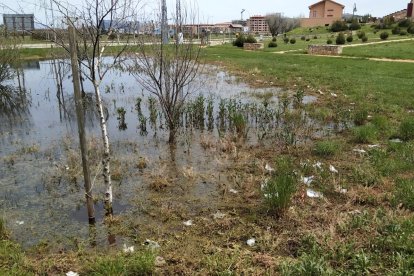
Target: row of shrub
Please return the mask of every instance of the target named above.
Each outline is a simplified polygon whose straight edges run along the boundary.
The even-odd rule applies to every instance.
[[[348,27],[348,25],[346,22],[338,20],[338,21],[333,22],[330,29],[333,32],[340,32],[350,30],[357,30],[361,29],[361,25],[355,20],[350,23]]]

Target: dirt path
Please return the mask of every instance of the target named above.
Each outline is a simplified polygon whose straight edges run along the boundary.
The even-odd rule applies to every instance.
[[[374,42],[362,43],[354,44],[342,45],[342,47],[356,47],[369,45],[380,44],[392,43],[408,41],[413,41],[414,39],[414,38],[408,38],[406,39],[402,39],[390,40],[378,41]]]

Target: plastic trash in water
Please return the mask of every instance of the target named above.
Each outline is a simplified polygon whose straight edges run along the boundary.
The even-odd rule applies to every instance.
[[[315,191],[311,189],[307,189],[307,196],[311,198],[321,198],[323,197],[322,193],[318,192]]]
[[[246,243],[248,246],[254,246],[256,242],[257,241],[253,238],[249,239],[248,239]]]

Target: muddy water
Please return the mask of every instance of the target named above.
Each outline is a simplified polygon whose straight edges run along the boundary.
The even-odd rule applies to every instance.
[[[15,239],[26,245],[33,245],[45,240],[66,245],[88,237],[89,231],[84,204],[84,196],[79,164],[71,162],[70,155],[77,152],[77,129],[74,111],[71,77],[66,63],[63,72],[63,94],[57,95],[57,85],[55,80],[51,61],[42,61],[25,69],[19,78],[8,84],[18,86],[18,81],[26,92],[21,92],[24,103],[14,112],[0,113],[0,201],[1,215],[5,220]],[[128,73],[115,71],[108,74],[101,86],[108,117],[108,127],[114,158],[120,165],[115,166],[121,177],[114,180],[114,209],[117,214],[136,212],[136,219],[145,221],[147,217],[139,215],[145,205],[159,201],[157,193],[147,187],[154,182],[154,176],[160,175],[167,178],[174,185],[166,190],[163,198],[170,198],[172,202],[179,202],[184,213],[191,214],[215,207],[212,199],[219,197],[219,184],[226,181],[225,173],[221,169],[223,165],[201,147],[200,136],[205,135],[217,136],[217,131],[198,130],[181,134],[176,148],[172,149],[166,144],[167,134],[165,130],[159,128],[155,130],[148,125],[148,132],[144,135],[140,132],[135,104],[138,96],[143,98],[142,106],[144,114],[148,114],[147,94]],[[196,82],[194,96],[202,94],[206,97],[223,98],[237,98],[246,101],[252,100],[245,95],[270,92],[252,88],[217,68],[209,67]],[[98,120],[93,110],[92,86],[86,80],[84,88],[91,100],[90,108],[86,113],[87,136],[94,151],[100,145]],[[94,194],[101,198],[104,189],[100,176],[99,160],[92,160],[94,167],[91,177],[95,177]],[[120,106],[126,110],[125,121],[127,128],[120,131],[117,110]],[[98,228],[97,239],[99,244],[105,244],[107,236],[105,230]],[[101,224],[103,211],[99,199],[96,204],[97,219]],[[146,160],[147,167],[140,171],[136,165],[140,158]],[[280,90],[272,89],[276,96],[272,98],[275,102]],[[304,98],[309,101],[314,99]]]

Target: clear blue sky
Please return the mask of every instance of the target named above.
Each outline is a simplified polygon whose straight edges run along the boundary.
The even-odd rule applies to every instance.
[[[283,13],[287,16],[308,16],[308,6],[319,1],[315,0],[200,0],[196,1],[192,0],[180,0],[183,2],[193,2],[198,8],[199,12],[197,16],[200,22],[216,23],[220,22],[229,21],[233,19],[239,19],[241,10],[245,8],[244,19],[254,15],[264,15],[268,13],[277,12]],[[375,16],[383,16],[396,11],[401,10],[406,8],[407,4],[410,0],[384,0],[380,1],[366,0],[340,0],[339,3],[345,5],[344,13],[351,13],[355,2],[357,6],[357,14],[363,15],[369,13]],[[10,7],[16,10],[31,13],[35,13],[35,16],[42,21],[44,20],[44,12],[39,6],[45,2],[49,4],[50,0],[0,0],[0,13],[8,13],[9,11],[1,7],[1,3]],[[172,10],[175,5],[175,0],[167,0],[168,5]],[[154,6],[161,1],[143,0],[147,3]],[[82,3],[82,0],[71,0],[70,3]]]

